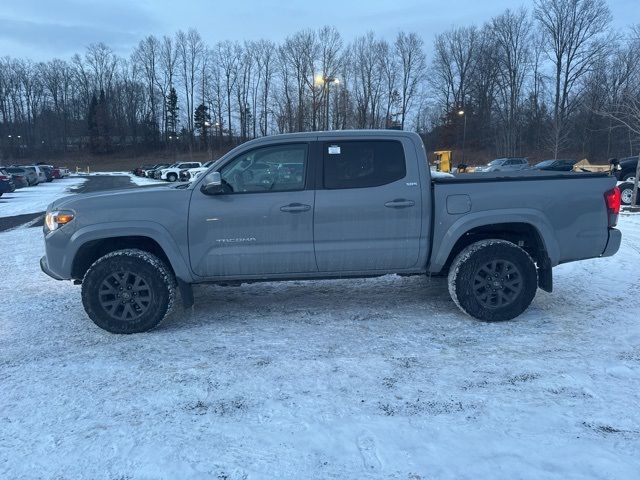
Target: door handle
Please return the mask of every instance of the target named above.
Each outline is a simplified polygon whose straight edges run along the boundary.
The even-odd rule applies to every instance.
[[[393,200],[385,203],[385,207],[398,209],[411,207],[415,205],[415,202],[411,200],[401,199],[395,199]]]
[[[291,204],[280,207],[281,212],[287,212],[294,213],[308,211],[312,208],[310,207],[312,206],[303,204],[297,203],[291,203]]]

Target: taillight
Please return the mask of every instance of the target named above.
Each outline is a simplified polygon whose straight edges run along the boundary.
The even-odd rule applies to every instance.
[[[608,214],[608,223],[609,227],[614,227],[616,226],[621,205],[621,194],[619,189],[617,186],[612,189],[606,192],[605,192],[604,196]]]
[[[0,175],[0,180],[9,180],[9,177],[4,175]]]

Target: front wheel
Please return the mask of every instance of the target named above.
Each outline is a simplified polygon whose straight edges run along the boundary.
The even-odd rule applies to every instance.
[[[85,275],[82,284],[82,300],[86,312],[96,325],[112,333],[127,334],[147,331],[159,324],[170,310],[175,297],[175,279],[172,272],[158,257],[148,252],[136,249],[126,249],[112,252],[95,261]]]
[[[167,176],[167,180],[171,182],[175,182],[177,179],[177,175],[174,173],[169,173]]]
[[[495,239],[489,239],[477,242],[463,249],[456,257],[451,266],[448,277],[449,292],[456,305],[468,315],[484,321],[503,321],[513,319],[526,310],[534,298],[537,288],[537,271],[535,263],[526,251],[511,242]]]

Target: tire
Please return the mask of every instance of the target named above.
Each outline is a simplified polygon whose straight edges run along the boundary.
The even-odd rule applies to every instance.
[[[177,179],[177,175],[174,173],[169,173],[167,176],[167,180],[170,182],[175,182]]]
[[[158,325],[171,309],[175,296],[175,278],[170,269],[156,256],[148,252],[136,249],[126,249],[112,252],[98,259],[87,271],[82,282],[82,300],[86,313],[97,326],[112,333],[128,334],[148,331]]]
[[[511,320],[526,310],[535,296],[538,282],[536,265],[527,252],[513,243],[503,240],[489,239],[477,242],[463,249],[455,258],[450,268],[448,278],[449,293],[456,304],[463,312],[480,320],[490,322]],[[496,277],[491,277],[491,264]],[[486,278],[494,278],[491,282]]]
[[[626,182],[619,185],[619,188],[621,196],[621,203],[624,205],[631,205],[633,192],[634,184],[630,182]]]

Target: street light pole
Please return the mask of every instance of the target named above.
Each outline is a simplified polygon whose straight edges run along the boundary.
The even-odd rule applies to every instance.
[[[464,164],[465,152],[466,132],[467,118],[466,114],[464,110],[459,110],[457,114],[464,117],[463,135],[462,152],[462,158],[461,163]]]

